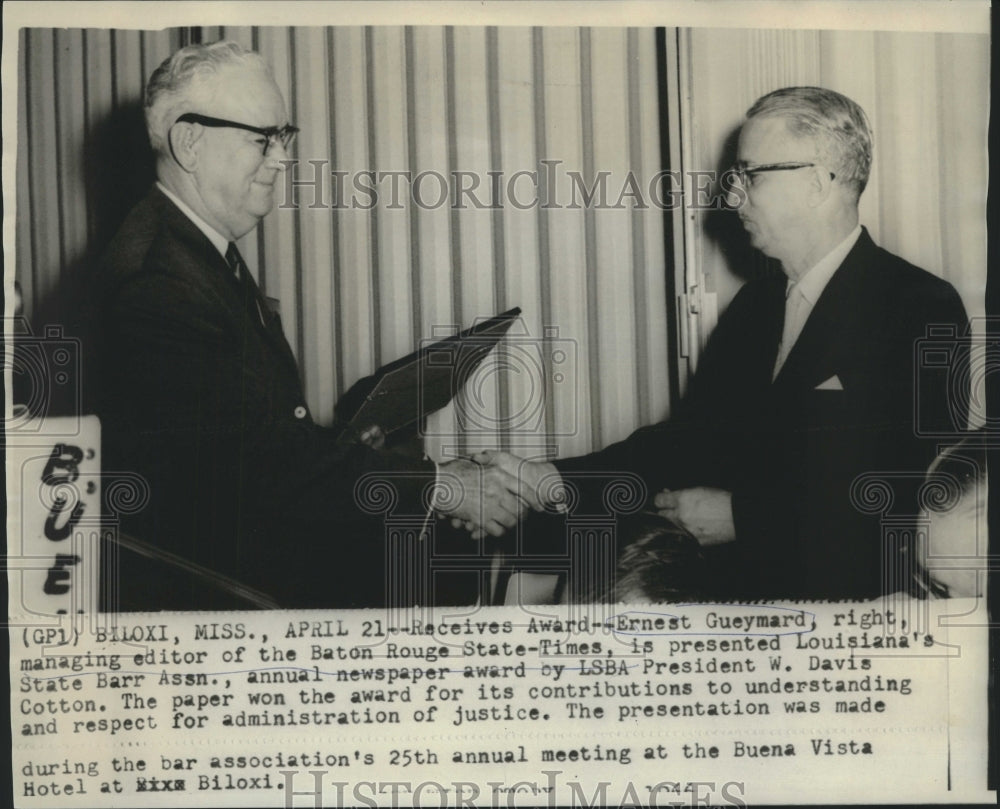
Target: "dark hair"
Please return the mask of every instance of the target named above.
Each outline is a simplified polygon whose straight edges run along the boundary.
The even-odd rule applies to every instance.
[[[592,600],[605,602],[628,601],[682,601],[698,597],[705,589],[705,560],[697,540],[689,533],[654,512],[641,512],[620,517],[617,523],[617,534],[619,542],[614,585],[602,592],[594,593]]]
[[[942,515],[947,514],[972,497],[984,497],[987,478],[987,438],[984,431],[978,430],[969,433],[959,441],[943,449],[929,467],[919,494],[920,505],[928,512]],[[914,550],[913,595],[920,597],[932,596],[945,597],[950,596],[949,586],[935,578]],[[985,498],[981,504],[985,508]]]
[[[940,513],[950,511],[963,496],[986,479],[987,471],[987,449],[985,432],[981,431],[971,432],[959,441],[940,452],[928,469],[925,478],[925,486],[922,506],[926,506],[928,510]],[[949,484],[940,490],[933,485],[940,480]]]

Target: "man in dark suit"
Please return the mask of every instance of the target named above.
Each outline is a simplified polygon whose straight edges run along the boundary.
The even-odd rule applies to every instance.
[[[858,200],[868,179],[872,150],[871,132],[863,110],[849,98],[822,88],[799,87],[773,91],[751,107],[740,135],[730,197],[755,248],[780,261],[785,275],[748,282],[737,294],[709,340],[688,394],[670,421],[640,430],[624,441],[590,455],[543,464],[520,464],[511,456],[495,455],[493,461],[533,483],[558,474],[592,498],[599,494],[593,472],[635,471],[642,476],[660,513],[691,532],[716,557],[718,594],[745,597],[868,597],[906,585],[889,574],[899,559],[883,540],[882,519],[915,513],[914,483],[934,457],[934,442],[917,436],[914,415],[918,401],[923,428],[947,432],[965,428],[964,400],[950,395],[948,374],[922,372],[916,363],[917,343],[934,324],[963,336],[967,324],[962,302],[949,284],[876,246],[858,220]],[[885,509],[872,508],[878,493],[859,476],[880,472],[902,483]],[[950,380],[967,379],[962,368],[967,359],[958,349]]]
[[[438,511],[466,519],[479,532],[498,534],[514,523],[522,504],[509,491],[517,482],[501,469],[484,469],[465,459],[442,464],[374,449],[346,425],[319,426],[308,409],[291,349],[235,246],[274,206],[275,185],[296,129],[288,124],[284,102],[263,58],[230,42],[182,48],[154,71],[146,91],[147,128],[157,160],[158,183],[127,218],[110,247],[99,276],[100,388],[105,470],[138,472],[148,484],[149,502],[122,524],[123,534],[137,540],[141,553],[120,552],[118,570],[109,571],[104,584],[105,604],[123,609],[245,607],[235,595],[248,585],[266,603],[284,606],[374,606],[386,603],[385,534],[379,503],[384,493],[370,472],[394,488],[399,512],[426,515],[434,491]]]

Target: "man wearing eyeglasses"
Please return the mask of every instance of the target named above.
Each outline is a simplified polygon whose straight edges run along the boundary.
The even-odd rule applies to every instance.
[[[491,459],[535,484],[560,474],[592,499],[599,497],[597,470],[611,474],[618,470],[641,473],[658,512],[691,531],[716,557],[719,597],[870,597],[904,586],[911,578],[895,569],[912,563],[916,483],[934,456],[933,440],[916,436],[914,413],[919,409],[923,429],[948,432],[965,428],[966,398],[957,382],[967,381],[967,357],[951,338],[950,374],[917,367],[917,346],[930,325],[942,326],[945,334],[964,336],[967,324],[963,304],[950,284],[877,247],[859,222],[858,201],[869,177],[873,138],[864,112],[850,98],[818,87],[792,87],[769,93],[754,104],[741,131],[730,199],[755,247],[780,263],[784,275],[751,281],[738,292],[710,339],[684,402],[668,422],[639,430],[628,439],[591,455],[547,464],[523,464],[499,453]],[[882,473],[893,480],[896,490],[886,492],[862,476]]]
[[[434,481],[456,486],[449,513],[468,521],[477,532],[498,534],[515,523],[521,504],[509,490],[517,482],[501,469],[484,470],[465,459],[443,465],[382,451],[358,439],[349,428],[316,425],[305,402],[296,363],[278,319],[253,281],[235,243],[256,227],[275,205],[275,186],[297,129],[289,123],[284,102],[264,59],[232,42],[183,47],[150,76],[145,101],[147,128],[156,159],[157,184],[127,218],[112,243],[100,275],[102,437],[106,470],[138,472],[147,481],[149,502],[123,522],[120,567],[105,582],[105,603],[122,609],[244,607],[248,598],[259,606],[375,606],[385,603],[385,531],[378,514],[367,513],[355,500],[355,484],[367,473],[383,474],[396,489],[402,513],[420,514]]]

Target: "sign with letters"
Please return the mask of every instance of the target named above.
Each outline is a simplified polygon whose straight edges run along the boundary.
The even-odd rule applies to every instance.
[[[9,520],[8,552],[12,581],[19,575],[21,607],[27,615],[65,615],[91,612],[96,609],[98,596],[99,544],[101,501],[100,461],[100,425],[97,416],[40,419],[30,426],[6,434],[8,489],[16,494],[8,498]]]

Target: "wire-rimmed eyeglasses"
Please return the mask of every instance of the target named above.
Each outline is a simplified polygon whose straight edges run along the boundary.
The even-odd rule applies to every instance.
[[[183,114],[176,119],[175,123],[187,122],[194,123],[209,127],[223,127],[240,129],[255,133],[265,139],[261,142],[262,153],[265,158],[273,146],[280,143],[284,149],[288,149],[299,129],[289,124],[279,127],[270,127],[264,128],[190,112]]]
[[[817,166],[812,162],[782,162],[777,163],[758,165],[748,165],[744,163],[735,163],[729,170],[739,181],[741,185],[748,188],[753,185],[756,175],[764,173],[782,171],[788,171]],[[831,179],[835,179],[835,174],[830,172]]]

